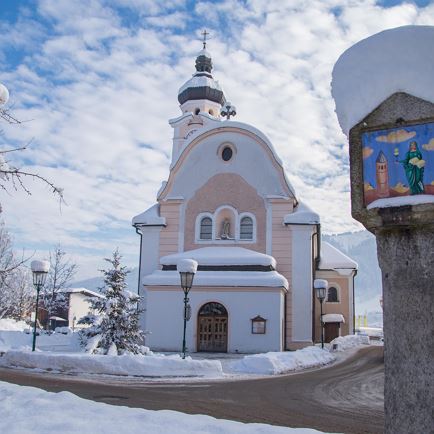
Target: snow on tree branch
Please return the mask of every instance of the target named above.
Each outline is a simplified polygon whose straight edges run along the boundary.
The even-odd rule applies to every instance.
[[[0,150],[0,188],[7,192],[8,192],[8,187],[16,191],[20,189],[24,190],[27,194],[31,195],[31,191],[25,184],[24,180],[30,178],[34,180],[38,180],[48,185],[53,193],[59,197],[60,203],[64,203],[63,190],[43,176],[38,174],[22,170],[19,168],[11,166],[4,156],[7,153],[21,151],[23,151],[28,147],[26,146],[8,150]],[[21,124],[21,122],[10,114],[8,109],[3,107],[7,102],[9,98],[9,91],[4,85],[0,83],[0,118],[11,124]]]

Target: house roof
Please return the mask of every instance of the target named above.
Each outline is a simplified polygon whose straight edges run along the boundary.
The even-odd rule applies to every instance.
[[[342,269],[357,270],[358,268],[358,264],[339,250],[330,244],[322,240],[321,245],[321,252],[319,266],[318,268],[321,270],[344,270]]]
[[[92,297],[96,297],[103,298],[105,297],[101,294],[97,292],[89,290],[86,288],[66,288],[62,290],[62,292],[69,293],[81,293],[88,296]]]

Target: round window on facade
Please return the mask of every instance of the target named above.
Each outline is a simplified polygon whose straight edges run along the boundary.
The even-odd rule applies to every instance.
[[[221,156],[224,161],[228,161],[232,158],[233,154],[233,150],[228,146],[227,146],[223,148]]]

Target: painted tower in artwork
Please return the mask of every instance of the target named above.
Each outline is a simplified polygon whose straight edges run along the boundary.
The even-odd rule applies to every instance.
[[[389,187],[388,166],[388,162],[386,157],[382,150],[380,151],[376,160],[376,184],[377,196],[380,198],[389,197]]]

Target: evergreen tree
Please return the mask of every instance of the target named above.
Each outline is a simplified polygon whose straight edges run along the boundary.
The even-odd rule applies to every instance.
[[[90,324],[91,327],[81,330],[82,340],[87,344],[87,350],[93,353],[102,354],[118,355],[126,353],[131,353],[135,354],[146,353],[146,347],[142,346],[144,335],[139,328],[139,315],[141,311],[138,307],[140,297],[127,290],[126,276],[129,272],[125,266],[121,266],[121,256],[117,249],[111,258],[104,258],[111,266],[102,272],[104,276],[104,286],[100,290],[105,298],[94,298],[90,300],[92,310],[97,314],[89,314],[79,322],[83,324]]]

